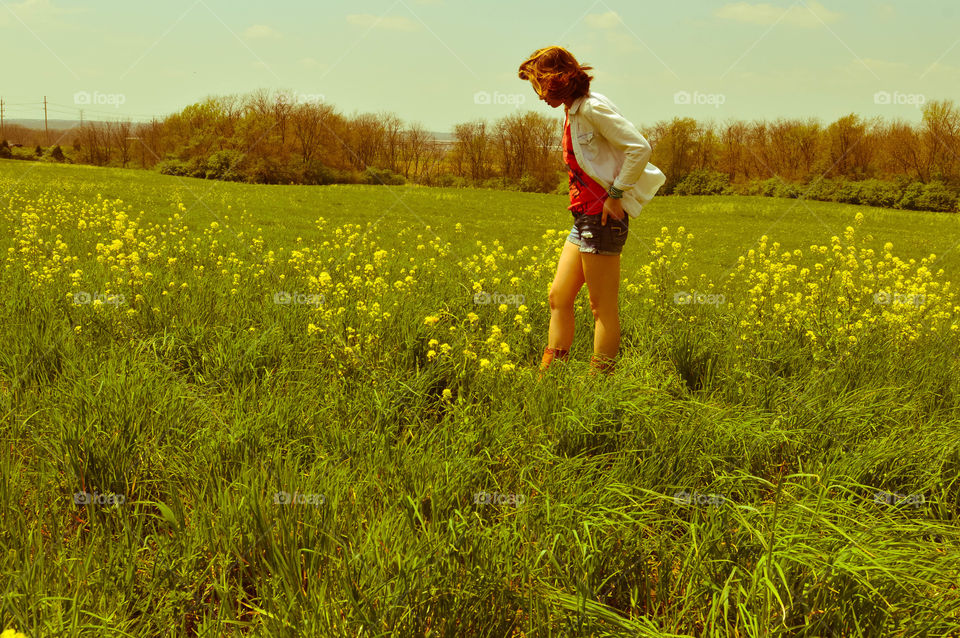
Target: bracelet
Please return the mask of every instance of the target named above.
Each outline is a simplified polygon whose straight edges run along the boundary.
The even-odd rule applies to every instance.
[[[624,191],[615,187],[612,184],[607,191],[609,196],[614,199],[618,199],[622,198]]]

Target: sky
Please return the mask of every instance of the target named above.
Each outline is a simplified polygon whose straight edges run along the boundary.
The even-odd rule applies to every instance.
[[[716,121],[815,117],[826,123],[849,113],[919,122],[923,102],[960,98],[960,6],[955,0],[789,0],[764,2],[685,0],[679,2],[448,0],[319,1],[175,0],[0,0],[0,94],[7,118],[43,118],[43,96],[48,98],[50,119],[78,119],[82,108],[87,119],[141,119],[169,114],[211,95],[245,94],[261,88],[289,91],[297,101],[324,100],[346,114],[387,111],[437,132],[449,132],[455,124],[479,118],[493,120],[526,108],[561,118],[563,113],[539,101],[529,83],[516,77],[519,64],[537,48],[555,44],[569,49],[581,63],[594,66],[592,90],[607,96],[639,127],[680,116]]]

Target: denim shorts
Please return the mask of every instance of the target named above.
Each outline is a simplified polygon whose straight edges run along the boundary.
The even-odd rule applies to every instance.
[[[620,255],[627,239],[629,228],[629,216],[625,211],[623,219],[618,221],[609,216],[605,225],[601,225],[602,214],[596,214],[590,215],[583,213],[572,212],[574,219],[573,229],[566,240],[578,246],[581,253],[588,253],[604,255]]]

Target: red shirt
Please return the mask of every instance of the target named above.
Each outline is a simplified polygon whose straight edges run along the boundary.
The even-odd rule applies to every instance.
[[[604,188],[584,172],[577,162],[572,145],[572,136],[568,118],[565,118],[564,133],[562,145],[564,160],[568,167],[569,183],[570,205],[567,209],[576,212],[582,212],[589,215],[602,214],[604,201],[609,196]]]

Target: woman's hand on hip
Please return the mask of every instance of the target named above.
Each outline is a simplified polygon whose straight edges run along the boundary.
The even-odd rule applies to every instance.
[[[618,221],[622,220],[625,215],[622,205],[621,199],[615,199],[611,197],[607,197],[604,202],[601,223],[604,227],[609,216]]]

